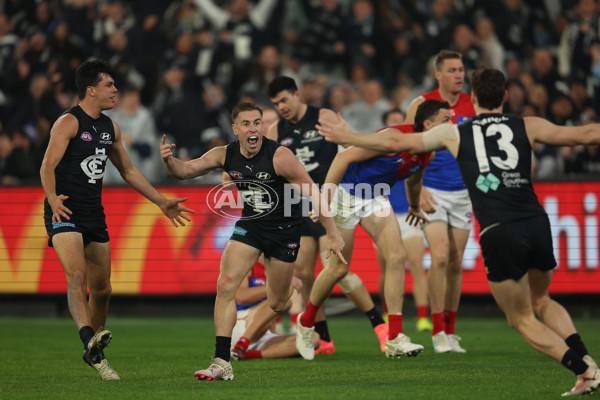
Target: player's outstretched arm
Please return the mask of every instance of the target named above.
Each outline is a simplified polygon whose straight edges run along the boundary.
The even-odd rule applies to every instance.
[[[331,253],[335,253],[343,263],[348,264],[341,253],[344,247],[344,242],[339,233],[332,218],[328,203],[324,193],[321,193],[306,171],[304,167],[291,151],[284,147],[279,147],[275,153],[273,163],[275,171],[278,175],[283,177],[298,188],[301,194],[310,198],[314,209],[318,210],[319,220],[323,225],[327,232],[329,251],[328,258]]]
[[[348,146],[351,145],[383,153],[396,153],[408,151],[414,153],[426,152],[425,151],[421,134],[404,134],[397,129],[393,128],[384,129],[375,133],[366,134],[353,132],[339,113],[336,119],[328,118],[319,118],[318,133],[323,136],[328,141]]]
[[[174,144],[166,144],[166,135],[163,134],[161,141],[160,154],[168,174],[180,180],[188,179],[204,175],[215,169],[224,167],[226,152],[226,146],[215,147],[196,159],[188,161],[183,161],[173,156],[173,149],[177,146]]]
[[[194,213],[194,210],[182,206],[181,203],[187,200],[187,198],[178,198],[168,199],[155,189],[136,166],[132,164],[129,157],[122,144],[120,130],[117,124],[113,122],[115,130],[115,138],[109,156],[111,161],[119,171],[123,179],[132,187],[141,194],[160,208],[164,215],[169,218],[173,226],[177,227],[178,225],[185,226],[184,220],[191,221],[189,217],[183,212]]]
[[[556,125],[542,118],[536,117],[524,117],[526,131],[531,143],[536,142],[544,143],[554,145],[561,145],[572,146],[577,145],[600,144],[600,124],[590,124],[582,126],[562,126]]]
[[[327,204],[331,204],[331,200],[334,190],[340,182],[346,172],[348,167],[351,163],[364,161],[377,156],[383,155],[384,153],[375,151],[353,146],[352,146],[337,154],[332,163],[328,171],[323,187],[323,192],[326,196],[327,200]]]

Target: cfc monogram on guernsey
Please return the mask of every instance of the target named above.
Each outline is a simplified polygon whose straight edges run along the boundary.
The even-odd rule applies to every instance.
[[[531,146],[525,130],[523,118],[498,114],[482,114],[459,125],[460,142],[457,160],[464,182],[468,189],[473,205],[474,211],[483,231],[488,226],[499,223],[506,223],[532,217],[545,215],[531,184]]]
[[[278,123],[278,142],[292,151],[303,165],[313,181],[319,185],[323,184],[330,166],[337,153],[338,146],[334,143],[325,141],[323,137],[318,134],[315,126],[318,122],[319,113],[319,109],[308,105],[305,115],[296,125],[282,118]]]
[[[277,175],[274,169],[273,160],[275,152],[280,145],[276,142],[263,137],[260,151],[253,158],[246,158],[240,152],[240,144],[238,139],[227,146],[225,165],[225,170],[232,179],[238,189],[243,200],[244,206],[242,212],[242,220],[256,220],[262,226],[295,226],[299,224],[301,210],[299,204],[289,205],[286,210],[285,200],[287,180]]]
[[[101,207],[102,180],[105,172],[106,164],[112,145],[115,139],[115,133],[113,124],[109,117],[101,113],[99,118],[94,119],[85,113],[80,106],[75,106],[65,112],[74,115],[78,121],[78,131],[74,138],[70,141],[63,157],[55,170],[56,180],[56,194],[68,193],[69,197],[64,204],[68,207],[77,209]]]

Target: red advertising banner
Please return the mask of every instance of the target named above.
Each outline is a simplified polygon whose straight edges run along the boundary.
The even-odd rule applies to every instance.
[[[129,187],[104,187],[103,200],[111,241],[113,294],[209,294],[215,292],[221,253],[233,229],[235,219],[225,217],[239,214],[235,207],[228,213],[216,213],[206,202],[212,187],[201,186],[160,187],[162,193],[170,197],[188,197],[187,206],[195,210],[191,225],[174,228],[156,207]],[[599,242],[599,225],[600,211],[597,194],[600,190],[600,182],[539,183],[535,185],[540,201],[548,213],[553,230],[555,253],[558,263],[551,289],[552,293],[600,293]],[[47,237],[42,217],[44,193],[40,187],[1,187],[0,192],[0,293],[66,293],[66,282],[62,268],[53,249],[47,246]],[[483,294],[489,292],[478,239],[478,228],[475,227],[468,242],[463,264],[463,293]],[[377,293],[379,270],[371,240],[359,226],[357,233],[351,269],[360,276],[370,292]],[[409,294],[412,290],[412,278],[408,272],[406,289]],[[426,254],[425,265],[431,262]]]

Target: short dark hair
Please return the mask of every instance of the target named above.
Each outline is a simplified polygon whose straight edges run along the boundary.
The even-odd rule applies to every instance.
[[[471,74],[471,88],[477,99],[478,105],[483,108],[490,110],[501,106],[504,99],[504,94],[506,90],[506,80],[504,75],[500,70],[484,67],[480,67]]]
[[[417,132],[422,132],[424,129],[424,122],[427,120],[432,121],[441,109],[450,109],[450,106],[448,102],[430,99],[431,100],[426,100],[419,105],[416,112],[414,124],[415,130]]]
[[[462,54],[456,51],[446,50],[442,50],[436,55],[435,60],[435,67],[436,71],[440,71],[443,63],[446,59],[457,59],[462,60]]]
[[[286,76],[281,76],[276,78],[268,84],[267,94],[270,98],[274,98],[276,95],[285,90],[290,91],[288,92],[293,93],[298,90],[298,88],[293,78]]]
[[[386,122],[386,121],[389,115],[394,113],[398,113],[403,115],[405,118],[406,114],[403,111],[398,108],[394,108],[392,109],[391,109],[382,114],[382,121],[385,126]]]
[[[85,99],[87,87],[92,86],[96,86],[102,79],[101,73],[110,76],[114,81],[115,77],[115,73],[111,65],[106,61],[99,59],[91,59],[82,63],[77,69],[75,75],[75,81],[77,94],[80,100]]]
[[[237,122],[235,122],[240,112],[249,111],[255,110],[259,112],[262,118],[263,114],[262,109],[257,104],[248,102],[242,102],[238,104],[233,108],[231,115],[232,122],[235,124]]]

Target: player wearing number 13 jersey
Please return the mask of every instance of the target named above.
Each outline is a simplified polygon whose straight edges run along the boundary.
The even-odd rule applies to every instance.
[[[480,240],[491,291],[497,303],[506,315],[509,322],[533,348],[560,363],[577,375],[576,385],[562,396],[586,394],[596,391],[600,385],[600,371],[583,343],[567,311],[558,303],[550,298],[548,291],[555,265],[549,220],[538,200],[530,183],[531,145],[535,142],[556,145],[600,144],[600,124],[593,124],[577,127],[558,126],[538,117],[519,118],[502,115],[502,106],[506,95],[504,75],[499,70],[480,68],[472,74],[472,97],[477,117],[459,127],[437,127],[422,135],[403,135],[400,139],[385,134],[366,142],[358,135],[346,135],[338,141],[376,150],[421,152],[442,149],[448,149],[457,160],[473,203],[475,213],[481,225]]]

